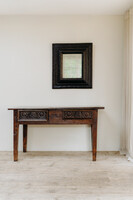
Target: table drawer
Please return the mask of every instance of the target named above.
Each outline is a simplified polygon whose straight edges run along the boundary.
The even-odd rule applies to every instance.
[[[93,111],[84,111],[80,110],[82,111],[74,110],[75,111],[71,110],[64,110],[63,113],[63,118],[64,120],[71,119],[92,119],[93,117]]]
[[[34,110],[36,111],[32,110],[20,110],[19,113],[19,121],[48,121],[48,110]]]

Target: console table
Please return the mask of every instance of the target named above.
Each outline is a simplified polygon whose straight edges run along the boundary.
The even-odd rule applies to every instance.
[[[14,144],[13,142],[14,161],[18,161],[18,143],[19,125],[23,125],[23,152],[27,152],[27,129],[28,125],[34,124],[35,125],[44,124],[42,125],[49,124],[56,124],[54,125],[63,124],[86,124],[91,125],[92,141],[92,153],[93,161],[96,161],[97,145],[97,129],[98,113],[98,109],[104,109],[104,107],[73,107],[75,108],[69,107],[71,108],[10,108],[7,110],[13,110],[13,136]]]

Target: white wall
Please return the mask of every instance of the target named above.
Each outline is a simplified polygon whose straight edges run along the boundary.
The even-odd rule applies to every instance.
[[[103,150],[114,151],[119,150],[121,123],[121,104],[122,82],[123,54],[123,35],[124,31],[123,16],[0,16],[0,150],[12,150],[12,119],[12,112],[7,110],[8,107],[19,106],[50,106],[54,107],[59,106],[105,106],[105,110],[99,112],[98,133],[98,150]],[[74,89],[52,90],[52,43],[61,43],[72,43],[93,42],[94,47],[93,64],[93,89]],[[85,151],[91,149],[90,136],[90,128],[84,125],[76,126],[66,126],[29,126],[28,145],[28,150],[62,150]],[[22,150],[22,126],[20,132],[19,149]]]

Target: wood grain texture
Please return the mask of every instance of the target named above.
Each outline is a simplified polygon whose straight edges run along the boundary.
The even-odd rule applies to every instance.
[[[13,107],[14,117],[14,161],[18,161],[18,138],[19,124],[23,124],[23,152],[27,152],[27,125],[30,124],[44,124],[42,125],[49,124],[58,124],[56,125],[65,124],[86,124],[91,125],[92,135],[92,147],[93,161],[96,161],[97,145],[97,127],[98,109],[99,107],[91,107],[83,108],[79,107],[73,108],[62,108],[50,109],[46,108],[42,109],[37,108],[37,109],[26,108],[22,109],[14,109]],[[105,107],[100,107],[101,110]],[[11,110],[10,107],[9,110]]]
[[[18,110],[14,110],[14,114],[13,112],[14,116],[13,114],[14,118],[14,124],[13,139],[13,147],[14,157],[14,161],[17,161],[18,159],[18,138],[19,130],[18,115]]]
[[[23,152],[27,152],[27,128],[28,128],[26,124],[24,125],[23,126]]]
[[[28,109],[35,110],[40,110],[38,109],[42,110],[44,109],[53,110],[60,110],[65,109],[63,110],[68,109],[77,110],[77,107],[46,107],[48,108],[44,107],[31,107],[27,106],[29,107],[16,107],[8,108],[8,110],[30,110]],[[91,109],[92,110],[99,109],[103,109],[106,107],[100,106],[96,106],[94,107],[78,107],[78,110]]]
[[[91,128],[92,142],[92,147],[93,157],[93,161],[96,161],[97,147],[97,117],[98,111],[97,110],[93,112],[93,125],[92,123]]]
[[[93,162],[91,159],[91,152],[28,152],[25,154],[20,152],[19,162],[12,162],[12,152],[0,152],[0,200],[133,200],[133,164],[127,161],[127,159],[125,156],[121,156],[116,152],[98,152],[97,162]]]

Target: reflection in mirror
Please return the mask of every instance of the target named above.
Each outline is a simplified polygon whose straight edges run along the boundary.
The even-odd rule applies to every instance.
[[[62,78],[82,78],[82,54],[63,54],[62,67]]]

